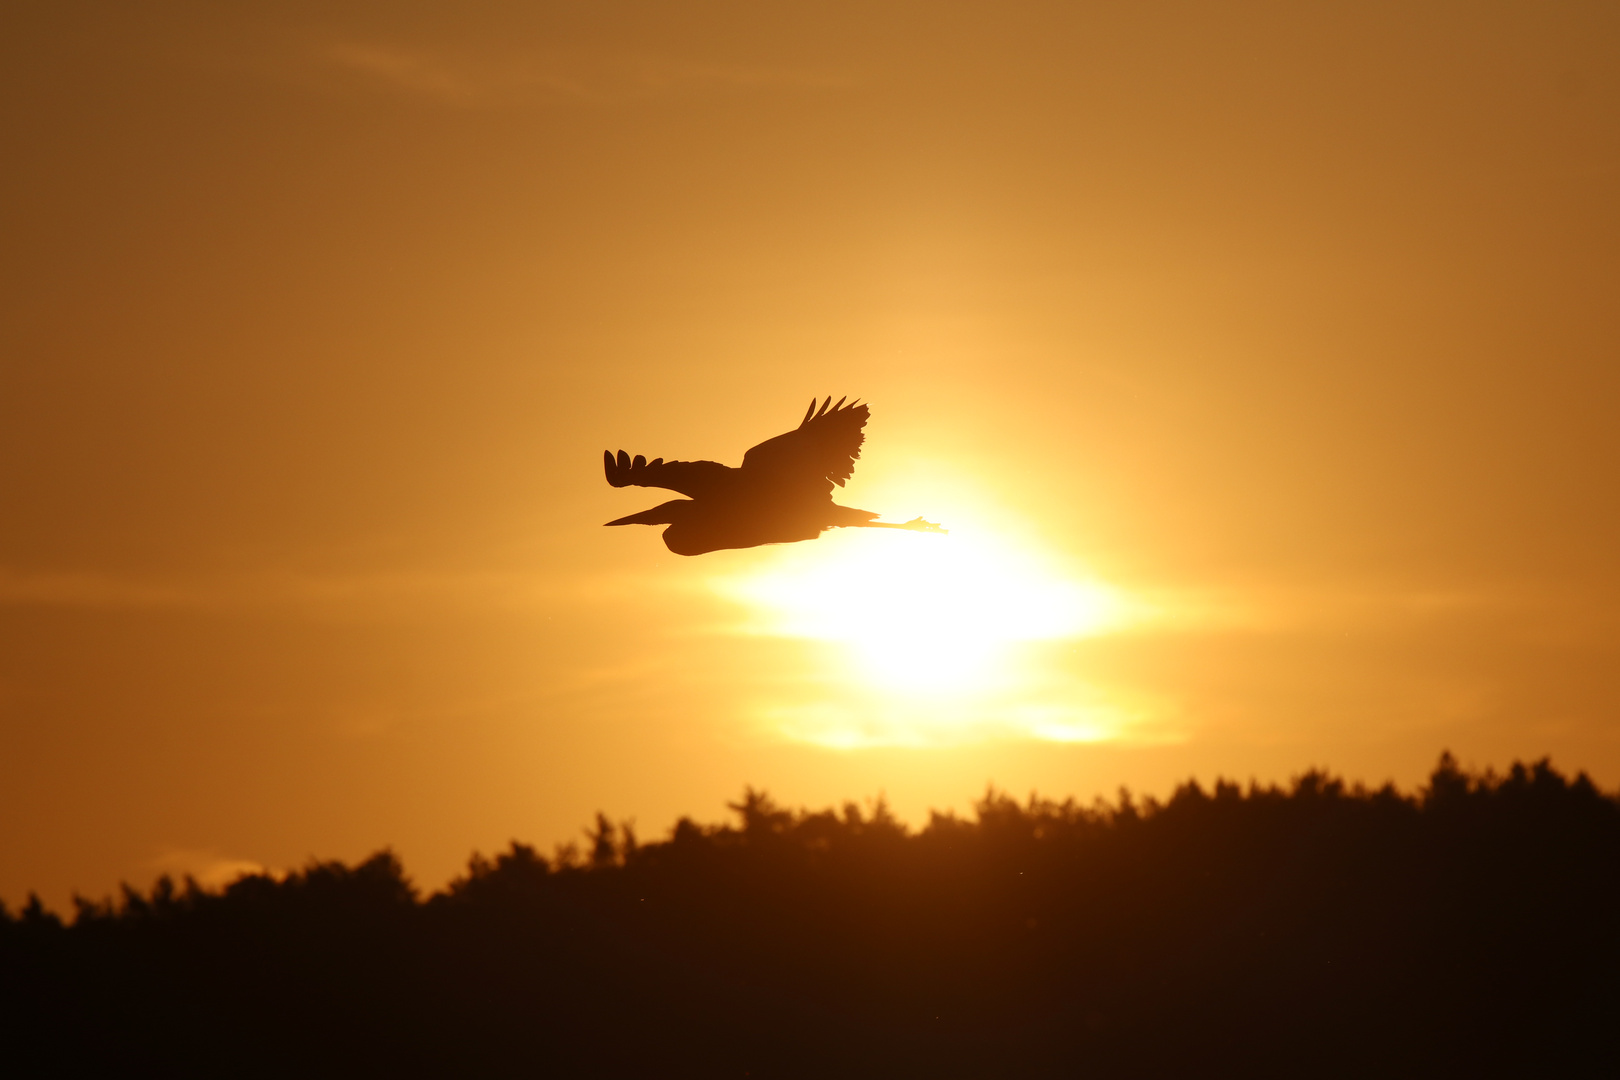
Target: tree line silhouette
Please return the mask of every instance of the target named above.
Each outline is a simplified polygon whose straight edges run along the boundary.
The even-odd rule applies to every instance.
[[[125,887],[119,901],[83,901],[65,922],[33,899],[19,912],[0,911],[1,1054],[41,1075],[110,1068],[187,1075],[458,1075],[783,1077],[1358,1076],[1550,1075],[1614,1058],[1620,989],[1620,798],[1542,763],[1471,775],[1446,754],[1420,791],[1366,790],[1313,770],[1287,788],[1187,782],[1165,802],[1121,796],[1089,806],[987,792],[971,818],[936,813],[921,830],[907,830],[883,805],[791,812],[750,788],[729,826],[680,821],[665,840],[646,843],[600,814],[583,847],[567,845],[548,858],[523,843],[471,863],[444,891],[422,898],[389,850],[356,865],[318,861],[284,877],[246,876],[217,892],[163,878],[147,893]]]

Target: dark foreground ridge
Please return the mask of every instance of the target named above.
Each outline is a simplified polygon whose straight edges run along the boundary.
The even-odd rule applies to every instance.
[[[734,827],[679,823],[667,841],[644,844],[600,817],[589,854],[546,859],[520,843],[423,901],[388,851],[355,866],[321,862],[283,879],[245,877],[218,894],[162,881],[146,896],[127,889],[118,905],[82,903],[69,926],[35,904],[0,921],[4,1056],[31,1075],[96,1069],[193,1075],[780,1077],[1552,1076],[1613,1059],[1620,992],[1620,800],[1541,764],[1500,775],[1467,775],[1447,756],[1419,794],[1362,790],[1313,771],[1288,789],[1184,786],[1166,803],[1077,804],[986,796],[972,821],[942,815],[910,833],[882,809],[790,813],[750,790]]]

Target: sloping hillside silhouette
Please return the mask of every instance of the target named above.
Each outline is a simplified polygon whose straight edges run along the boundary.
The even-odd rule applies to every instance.
[[[1453,1076],[1549,1075],[1613,1058],[1620,950],[1620,800],[1541,762],[1500,775],[1464,773],[1448,754],[1418,793],[1363,789],[1312,771],[1287,788],[1183,785],[1165,804],[1129,797],[1089,806],[988,792],[971,819],[940,815],[910,832],[882,806],[788,812],[760,791],[745,791],[730,826],[680,821],[665,840],[647,843],[600,815],[585,846],[546,857],[522,843],[471,864],[445,891],[423,898],[387,850],[355,866],[318,862],[280,880],[247,876],[219,892],[166,880],[59,919],[36,902],[0,920],[5,1044],[37,1073],[161,1069],[180,1075],[483,1075],[689,1077]]]

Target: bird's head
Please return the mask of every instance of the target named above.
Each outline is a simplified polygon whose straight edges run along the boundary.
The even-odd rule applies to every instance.
[[[670,501],[641,512],[607,522],[604,526],[615,526],[636,524],[651,525],[672,525],[688,520],[690,509],[694,504],[693,500],[681,499]]]

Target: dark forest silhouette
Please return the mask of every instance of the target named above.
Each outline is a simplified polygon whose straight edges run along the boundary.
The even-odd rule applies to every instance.
[[[829,396],[819,407],[813,398],[800,426],[748,449],[739,469],[711,461],[667,461],[604,451],[606,480],[614,487],[636,486],[668,489],[689,496],[605,523],[609,526],[640,524],[669,526],[662,534],[666,546],[675,554],[694,555],[719,550],[814,539],[830,527],[858,527],[943,532],[938,525],[917,518],[902,524],[875,521],[879,514],[833,503],[832,491],[851,477],[863,443],[869,406],[841,398],[835,406]]]
[[[666,840],[649,844],[600,815],[586,845],[545,857],[524,844],[472,863],[446,890],[423,900],[387,850],[355,866],[317,862],[280,880],[252,875],[216,892],[171,882],[79,908],[66,925],[36,901],[0,921],[6,1056],[35,1059],[37,1069],[164,1069],[206,1075],[877,1076],[1545,1076],[1612,1059],[1620,991],[1620,799],[1541,763],[1500,774],[1468,775],[1448,755],[1416,795],[1354,787],[1315,771],[1284,788],[1186,783],[1165,803],[1130,798],[1087,806],[987,793],[972,820],[937,814],[918,832],[902,827],[883,806],[791,813],[749,789],[730,827],[680,821]]]

